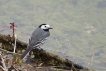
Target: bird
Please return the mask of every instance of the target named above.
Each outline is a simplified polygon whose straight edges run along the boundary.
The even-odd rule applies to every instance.
[[[38,26],[39,27],[35,29],[30,38],[29,41],[28,45],[26,49],[22,54],[20,57],[22,59],[23,59],[27,56],[29,52],[37,47],[39,47],[45,43],[45,41],[50,35],[49,29],[54,29],[47,24],[42,24]]]

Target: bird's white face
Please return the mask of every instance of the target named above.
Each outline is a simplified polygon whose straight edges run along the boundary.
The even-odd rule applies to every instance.
[[[52,29],[49,25],[45,24],[47,25],[43,25],[42,24],[41,29]]]

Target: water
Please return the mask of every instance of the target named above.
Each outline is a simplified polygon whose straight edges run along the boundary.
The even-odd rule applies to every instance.
[[[17,26],[15,32],[17,35],[18,39],[19,39],[25,42],[28,42],[28,39],[31,34],[39,25],[39,24],[46,23],[53,27],[54,29],[50,31],[51,33],[51,35],[44,45],[43,44],[42,48],[48,51],[58,55],[62,57],[67,58],[83,66],[94,69],[97,71],[106,71],[106,47],[106,24],[105,25],[106,21],[105,22],[106,17],[105,12],[106,14],[106,8],[105,1],[101,1],[97,0],[96,1],[80,0],[81,1],[75,0],[69,0],[63,1],[65,0],[53,1],[55,0],[51,1],[47,0],[43,1],[31,0],[33,1],[15,1],[13,0],[9,1],[5,0],[0,2],[1,3],[0,10],[1,8],[0,17],[0,33],[7,34],[12,34],[12,30],[10,29],[9,28],[10,24],[9,23],[14,21]]]

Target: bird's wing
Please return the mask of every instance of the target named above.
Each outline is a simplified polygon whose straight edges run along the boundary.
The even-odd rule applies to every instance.
[[[32,47],[37,47],[44,44],[46,39],[48,38],[43,38],[45,39],[41,39],[40,42],[39,40],[35,46]]]
[[[37,47],[43,44],[44,44],[45,41],[50,34],[49,32],[46,32],[41,29],[36,29],[32,34],[30,43],[29,44],[30,47]]]

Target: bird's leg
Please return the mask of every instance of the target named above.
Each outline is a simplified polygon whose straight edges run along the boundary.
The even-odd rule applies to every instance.
[[[40,49],[41,49],[40,45],[39,48]]]
[[[44,50],[39,46],[39,48],[42,52]]]

